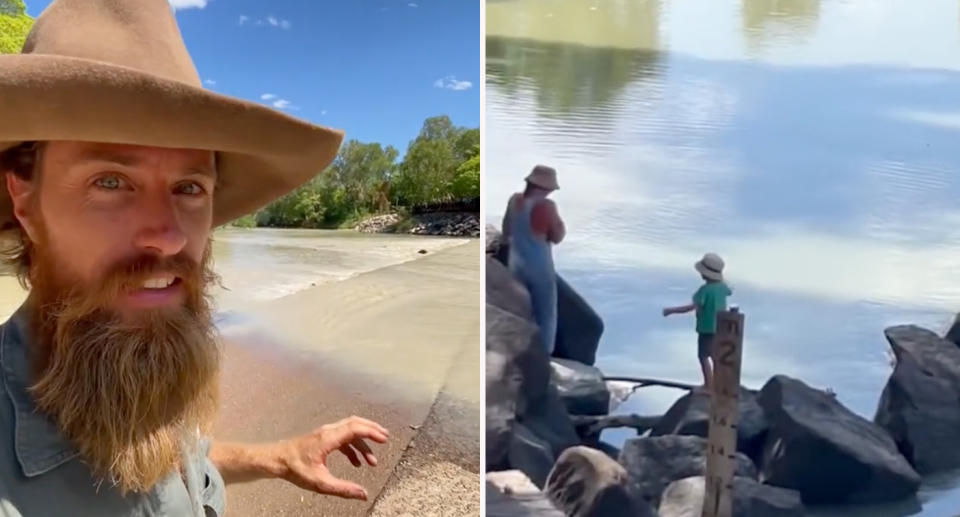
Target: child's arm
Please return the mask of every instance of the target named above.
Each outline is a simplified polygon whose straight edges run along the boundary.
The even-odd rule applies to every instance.
[[[682,314],[690,312],[696,309],[696,305],[693,303],[684,306],[668,307],[663,309],[663,315],[664,317],[668,316],[672,314]]]

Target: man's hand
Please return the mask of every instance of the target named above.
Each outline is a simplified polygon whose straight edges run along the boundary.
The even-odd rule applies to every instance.
[[[327,468],[327,460],[330,454],[337,450],[343,453],[356,468],[362,466],[361,457],[371,466],[377,466],[377,460],[366,440],[371,440],[378,443],[386,443],[389,434],[387,430],[373,421],[354,416],[335,423],[321,426],[309,434],[282,442],[281,459],[285,466],[282,478],[302,488],[324,494],[347,498],[365,500],[368,496],[364,488],[357,484],[336,478]]]
[[[666,317],[674,313],[673,309],[671,308],[664,308],[662,311],[663,316]]]

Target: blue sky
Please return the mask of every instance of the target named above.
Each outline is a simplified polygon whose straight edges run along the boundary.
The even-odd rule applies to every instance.
[[[478,127],[480,118],[481,39],[479,0],[270,0],[171,0],[185,42],[207,87],[224,94],[273,105],[299,118],[345,130],[347,139],[379,142],[397,147],[402,155],[426,117],[447,114],[457,126]],[[26,0],[29,15],[38,16],[51,0]]]

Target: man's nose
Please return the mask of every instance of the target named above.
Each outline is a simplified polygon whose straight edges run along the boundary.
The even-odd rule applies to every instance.
[[[172,196],[165,194],[151,195],[148,199],[144,199],[136,217],[140,223],[140,228],[135,237],[135,246],[149,253],[165,256],[172,256],[182,251],[187,242],[187,237],[181,225]]]

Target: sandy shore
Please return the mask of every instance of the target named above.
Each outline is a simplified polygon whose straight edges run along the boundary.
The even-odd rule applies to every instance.
[[[388,267],[335,283],[325,284],[275,301],[249,304],[242,312],[256,315],[256,325],[225,324],[224,333],[228,343],[223,382],[223,403],[215,437],[229,440],[266,441],[306,432],[319,425],[355,414],[380,421],[392,431],[390,443],[377,449],[379,467],[356,469],[339,456],[331,463],[334,472],[365,485],[372,499],[367,502],[352,502],[312,494],[280,481],[265,481],[228,487],[228,513],[232,516],[291,515],[366,515],[383,490],[375,515],[478,515],[480,511],[480,463],[479,440],[481,389],[481,296],[482,254],[478,240],[410,262]],[[444,498],[431,497],[419,488],[425,483]],[[459,501],[457,508],[449,505],[451,498]]]

